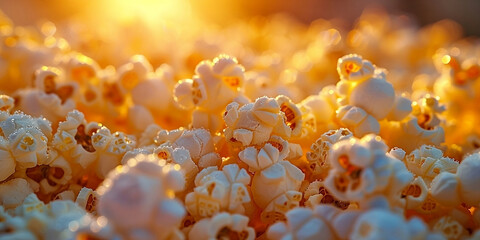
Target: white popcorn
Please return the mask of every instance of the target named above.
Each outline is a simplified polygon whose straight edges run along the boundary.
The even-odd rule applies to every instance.
[[[0,169],[0,181],[4,181],[5,180],[14,173],[15,173],[16,162],[9,150],[8,142],[5,138],[1,137],[0,138],[0,165],[2,166]]]
[[[468,233],[464,226],[460,223],[451,217],[449,216],[444,216],[437,220],[433,226],[433,227],[432,231],[441,233],[446,239],[463,239],[468,236]]]
[[[62,239],[86,239],[90,238],[109,239],[113,239],[117,240],[122,239],[119,235],[115,233],[112,225],[106,217],[101,216],[97,218],[91,216],[87,214],[78,220],[72,221],[68,224],[68,227],[61,237],[66,236]]]
[[[87,212],[92,213],[96,213],[96,206],[98,195],[94,190],[87,188],[83,187],[80,191],[77,196],[75,202],[76,203],[82,208],[86,210]]]
[[[402,195],[406,200],[406,208],[409,209],[415,209],[421,207],[425,202],[429,193],[428,192],[428,188],[425,182],[422,177],[418,176],[403,190]]]
[[[337,108],[337,95],[336,91],[335,86],[330,85],[323,88],[320,93],[316,95],[312,95],[306,98],[299,104],[301,109],[303,108],[308,108],[307,113],[302,113],[302,116],[304,116],[304,126],[312,129],[309,131],[320,132],[324,132],[330,129],[334,129],[338,128],[334,122],[336,114],[335,112]],[[313,119],[307,117],[309,112],[312,116],[313,114]]]
[[[128,123],[132,129],[133,129],[137,132],[140,132],[147,128],[150,125],[155,123],[154,118],[151,113],[148,109],[141,105],[134,105],[128,109],[127,117],[128,121]]]
[[[404,121],[384,123],[381,130],[381,135],[384,136],[386,142],[391,146],[400,147],[406,151],[410,152],[424,144],[438,146],[445,141],[445,133],[443,127],[440,126],[440,120],[438,114],[445,110],[445,106],[439,104],[438,99],[428,95],[418,101],[412,103],[413,109],[411,116]]]
[[[55,147],[62,155],[71,157],[75,163],[79,164],[84,169],[94,164],[96,175],[103,179],[108,172],[119,164],[124,154],[128,151],[132,150],[136,143],[134,138],[121,132],[111,133],[109,129],[93,122],[87,124],[82,113],[77,111],[72,111],[67,116],[67,120],[60,123],[56,134],[55,135],[53,143]]]
[[[6,209],[13,209],[20,205],[28,195],[34,192],[33,191],[26,180],[21,178],[16,178],[9,180],[0,184],[0,201],[1,205]]]
[[[357,218],[358,212],[352,215],[348,216],[346,211],[344,215],[337,209],[333,207],[325,205],[319,205],[315,209],[301,208],[295,208],[286,213],[287,222],[278,222],[270,226],[267,232],[267,239],[318,239],[320,235],[322,239],[333,240],[347,238],[345,237],[338,238],[337,234],[346,236],[350,232],[355,218]],[[343,217],[340,215],[347,216],[347,218],[343,218],[341,231],[336,232],[335,223],[336,220]]]
[[[75,193],[71,190],[65,190],[67,191],[63,191],[56,195],[53,200],[69,200],[74,201],[75,199]]]
[[[175,148],[179,147],[183,147],[188,150],[193,161],[201,168],[212,166],[219,166],[221,159],[219,155],[215,151],[215,147],[213,141],[212,135],[208,131],[204,129],[195,129],[189,130],[177,129],[179,130],[167,131],[165,130],[159,131],[155,139],[155,143],[160,144],[167,143],[171,144]]]
[[[29,180],[33,181],[39,185],[41,193],[46,194],[52,193],[68,184],[72,177],[72,169],[70,164],[64,157],[60,155],[55,151],[50,151],[49,158],[49,162],[45,163],[45,165],[38,165],[32,168],[28,168],[25,173]]]
[[[328,131],[322,134],[310,147],[311,152],[307,152],[306,156],[309,165],[309,169],[313,175],[309,178],[318,179],[325,179],[329,169],[331,168],[328,159],[330,153],[332,148],[333,144],[342,140],[351,138],[353,135],[349,130],[345,128],[340,128],[342,129]]]
[[[224,130],[225,138],[232,143],[240,142],[242,147],[253,145],[261,145],[270,139],[272,135],[276,135],[286,139],[293,137],[299,137],[302,130],[302,116],[299,108],[295,105],[285,96],[279,96],[274,99],[266,97],[259,98],[253,103],[246,104],[241,107],[235,102],[229,104],[224,115],[224,121],[228,127]]]
[[[36,212],[41,213],[45,213],[47,212],[47,208],[43,202],[39,200],[37,196],[33,193],[31,193],[24,199],[22,204],[15,209],[15,214],[21,216],[27,216],[32,214]]]
[[[42,116],[56,124],[61,119],[70,111],[74,109],[76,105],[73,96],[77,90],[78,87],[76,83],[62,81],[63,73],[59,69],[51,67],[42,67],[35,72],[34,85],[35,89],[25,89],[18,92],[17,93],[19,99],[17,102],[18,108],[26,113],[36,117]]]
[[[97,164],[97,175],[102,178],[105,178],[106,174],[115,167],[120,164],[122,158],[125,153],[133,149],[136,144],[135,140],[131,137],[121,132],[116,132],[110,135],[110,131],[107,128],[103,127],[96,132],[92,134],[91,140],[92,144],[97,152],[98,163]]]
[[[195,178],[199,170],[197,165],[193,161],[190,156],[190,152],[183,147],[175,148],[169,146],[161,145],[153,149],[153,154],[159,159],[164,159],[167,163],[178,164],[185,177],[186,185],[184,190],[191,191],[193,187]]]
[[[128,62],[120,67],[117,72],[118,80],[117,80],[122,88],[122,91],[131,91],[141,83],[147,79],[148,75],[153,72],[153,67],[144,56],[140,55],[136,55],[131,57]]]
[[[126,234],[136,234],[142,232],[158,239],[165,239],[173,232],[177,231],[185,212],[183,205],[174,199],[176,192],[183,190],[185,182],[184,178],[179,170],[179,166],[166,165],[164,160],[157,160],[153,155],[137,155],[136,157],[128,160],[126,165],[118,167],[110,172],[107,178],[97,190],[99,197],[97,208],[98,213],[106,218],[116,227],[124,229]]]
[[[9,112],[14,106],[14,99],[11,97],[7,95],[0,95],[0,111],[4,111]]]
[[[456,173],[459,163],[448,157],[443,157],[443,152],[435,147],[426,145],[422,145],[420,148],[415,150],[405,157],[405,162],[407,167],[414,175],[421,176],[429,187],[431,181],[439,174],[442,172]]]
[[[248,165],[250,171],[254,172],[254,176],[251,183],[252,196],[257,206],[264,210],[262,218],[273,220],[275,215],[283,214],[292,207],[298,206],[298,202],[302,199],[301,195],[298,191],[302,182],[306,175],[297,167],[288,161],[284,160],[288,153],[288,149],[285,144],[285,140],[283,145],[278,140],[273,142],[267,142],[263,147],[258,150],[253,147],[248,147],[239,153],[239,157],[242,162]],[[286,207],[280,207],[279,204],[286,204]]]
[[[196,75],[191,79],[181,81],[175,86],[174,97],[175,101],[183,107],[187,109],[194,109],[192,124],[194,128],[198,128],[203,127],[209,129],[214,133],[222,128],[221,114],[228,103],[232,102],[235,98],[239,96],[239,91],[243,84],[244,80],[244,68],[238,64],[236,59],[226,55],[220,55],[212,61],[203,61],[198,64],[195,70]]]
[[[152,125],[147,126],[144,130],[140,136],[138,140],[138,146],[141,147],[146,147],[151,145],[155,145],[155,138],[160,131],[163,130],[162,127],[159,126],[155,124],[150,124]]]
[[[223,167],[223,168],[220,172],[217,167],[209,167],[202,170],[197,176],[195,180],[195,184],[196,186],[193,192],[187,194],[185,201],[186,208],[191,215],[196,219],[212,216],[219,212],[224,211],[243,214],[245,210],[242,204],[250,202],[250,197],[249,192],[246,186],[250,183],[250,177],[244,169],[240,169],[237,164],[231,164]]]
[[[370,61],[362,59],[360,56],[352,54],[343,57],[338,60],[337,69],[341,79],[337,84],[337,90],[340,97],[338,101],[342,107],[337,110],[337,117],[342,124],[350,128],[359,137],[369,133],[379,134],[380,130],[379,121],[387,117],[391,118],[391,120],[400,120],[406,117],[412,110],[409,106],[409,100],[401,97],[396,97],[393,87],[390,83],[385,80],[385,71],[376,67]]]
[[[319,181],[313,181],[315,182],[311,182],[307,188],[304,193],[305,205],[311,208],[313,208],[317,205],[322,204],[330,204],[344,210],[350,207],[350,202],[340,201],[334,198],[328,191],[325,187],[323,182]]]
[[[33,233],[29,231],[26,221],[20,217],[13,217],[4,212],[3,206],[0,206],[0,219],[3,219],[0,222],[0,238],[5,240],[26,239],[36,239],[36,237]]]
[[[3,144],[6,144],[4,148],[7,148],[13,158],[16,162],[16,168],[23,169],[36,166],[39,163],[43,163],[47,157],[47,142],[51,137],[51,129],[50,124],[47,120],[39,118],[33,118],[27,115],[20,113],[16,113],[11,115],[4,120],[0,122],[0,127],[5,138],[6,143],[2,137]],[[8,158],[7,152],[4,152],[6,158]],[[7,163],[7,170],[9,165]],[[8,162],[10,160],[4,160]]]
[[[447,172],[443,172],[437,176],[432,182],[431,187],[431,193],[433,198],[437,201],[452,207],[457,206],[461,203],[465,203],[469,206],[479,206],[480,202],[480,193],[477,186],[479,178],[478,174],[475,172],[480,168],[479,153],[475,153],[465,158],[458,167],[456,173]]]
[[[327,190],[336,198],[343,201],[359,201],[361,209],[363,204],[369,205],[369,199],[375,199],[375,196],[384,195],[392,206],[402,207],[401,193],[404,188],[412,179],[412,175],[407,170],[404,164],[396,158],[391,157],[386,153],[387,147],[379,136],[372,135],[368,135],[360,140],[353,138],[341,141],[333,145],[332,152],[330,153],[329,160],[332,167],[324,183]]]
[[[434,235],[428,232],[428,227],[420,220],[416,218],[406,221],[403,217],[388,211],[377,209],[366,212],[361,215],[356,221],[352,231],[349,237],[352,239],[428,239]]]
[[[244,216],[239,214],[220,213],[210,218],[205,218],[194,224],[189,234],[189,239],[209,240],[212,239],[242,239],[251,240],[255,239],[255,233],[254,229],[248,226],[248,218]]]

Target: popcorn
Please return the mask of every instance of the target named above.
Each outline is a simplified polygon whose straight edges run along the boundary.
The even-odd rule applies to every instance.
[[[305,204],[307,206],[311,208],[315,207],[316,205],[323,204],[331,204],[343,210],[349,208],[350,204],[349,202],[340,201],[336,199],[330,194],[321,181],[313,181],[315,182],[311,182],[305,191],[304,195],[304,199],[306,199]]]
[[[82,188],[77,197],[75,201],[80,207],[84,208],[87,212],[91,213],[95,213],[96,211],[96,203],[98,198],[98,194],[94,191],[92,189],[86,188]]]
[[[0,199],[1,205],[5,210],[13,209],[22,203],[27,196],[33,192],[32,188],[31,188],[26,180],[21,178],[16,178],[3,182],[0,185]]]
[[[194,224],[189,234],[189,239],[244,239],[251,240],[255,239],[255,233],[254,229],[248,226],[248,218],[244,216],[239,214],[220,213],[210,218],[205,218]]]
[[[337,110],[337,92],[335,86],[330,85],[323,88],[322,89],[319,94],[309,96],[299,103],[301,109],[306,108],[302,114],[304,117],[304,126],[308,128],[308,126],[313,133],[321,133],[325,132],[329,130],[338,128],[336,123],[334,121],[336,115],[335,111]],[[310,119],[306,117],[310,115]]]
[[[480,166],[478,160],[479,156],[478,152],[465,158],[458,166],[456,173],[445,171],[437,175],[433,180],[431,184],[431,193],[433,198],[437,201],[448,206],[455,206],[464,203],[470,206],[478,206],[480,203],[480,194],[476,186],[477,181],[475,180],[478,178],[475,172]]]
[[[329,161],[332,168],[329,172],[324,184],[326,189],[336,198],[343,201],[358,201],[361,208],[368,206],[368,201],[373,199],[378,195],[386,196],[392,206],[403,206],[400,196],[401,190],[411,181],[412,177],[411,173],[407,170],[404,164],[397,159],[386,154],[387,147],[380,137],[373,135],[368,135],[360,139],[352,138],[341,141],[333,145],[332,150],[329,156]]]
[[[374,209],[366,212],[350,211],[343,211],[327,205],[320,205],[313,209],[297,208],[290,210],[287,214],[287,223],[279,222],[273,225],[268,229],[267,236],[268,239],[282,239],[286,238],[309,239],[317,239],[320,234],[323,239],[381,239],[392,238],[393,232],[396,239],[436,239],[440,236],[430,232],[425,224],[417,218],[407,221],[402,217],[383,209]],[[391,230],[385,231],[390,228]]]
[[[407,168],[414,174],[423,178],[427,185],[430,185],[430,183],[439,173],[445,172],[456,173],[459,163],[448,157],[443,157],[443,152],[439,149],[432,146],[422,145],[420,148],[415,150],[405,157],[405,161]]]
[[[14,99],[11,97],[7,95],[0,95],[0,111],[4,111],[9,112],[14,106]]]
[[[288,161],[284,160],[288,153],[288,149],[281,145],[267,142],[263,147],[258,150],[253,147],[248,147],[239,153],[239,157],[241,161],[249,166],[249,171],[254,172],[251,187],[253,200],[257,206],[264,210],[262,219],[272,218],[272,215],[281,215],[291,208],[297,206],[301,199],[301,193],[298,191],[305,176],[297,167]]]
[[[181,221],[185,214],[184,206],[175,199],[175,192],[180,191],[184,188],[185,181],[178,167],[168,165],[162,160],[157,160],[151,155],[139,155],[134,158],[130,159],[125,166],[116,168],[110,172],[107,178],[97,190],[99,197],[97,208],[98,213],[106,218],[117,228],[128,230],[124,233],[126,237],[134,237],[138,234],[145,234],[158,239],[168,238],[172,234],[176,234]]]
[[[191,158],[200,168],[204,168],[210,166],[219,166],[221,158],[218,153],[215,152],[215,148],[211,134],[207,130],[203,129],[198,129],[186,130],[181,129],[177,130],[171,131],[162,130],[158,132],[154,142],[158,144],[166,143],[170,144],[174,147],[183,147],[189,150]]]
[[[246,186],[250,183],[250,178],[245,169],[241,169],[235,164],[231,164],[223,167],[222,171],[219,171],[217,167],[209,167],[202,170],[197,176],[195,180],[195,188],[192,193],[188,193],[185,199],[185,204],[188,211],[195,219],[198,219],[212,216],[219,212],[226,211],[233,213],[238,213],[242,214],[245,212],[243,204],[250,202],[250,198],[249,191]]]
[[[60,155],[54,151],[51,151],[49,156],[50,160],[46,165],[38,165],[32,168],[28,168],[25,174],[29,179],[31,184],[36,183],[34,184],[39,184],[40,192],[44,194],[52,193],[57,190],[64,186],[69,182],[72,177],[72,169],[70,165],[65,158]]]
[[[17,95],[18,100],[16,101],[17,107],[26,113],[38,117],[43,116],[55,124],[63,118],[66,114],[74,109],[76,105],[73,99],[73,96],[77,90],[78,86],[76,83],[62,81],[63,75],[60,69],[52,67],[46,67],[44,66],[36,71],[34,77],[34,89],[26,89],[18,92]]]
[[[197,65],[195,70],[196,74],[193,79],[183,80],[178,83],[175,87],[174,94],[175,101],[181,106],[186,109],[194,109],[192,123],[193,128],[198,128],[202,127],[210,129],[214,132],[218,131],[222,127],[220,115],[226,105],[239,96],[239,89],[242,87],[244,79],[244,70],[243,66],[239,65],[236,59],[226,55],[220,55],[212,61],[203,61]]]
[[[272,135],[276,135],[286,139],[296,136],[300,136],[302,123],[300,110],[285,96],[278,96],[276,99],[264,97],[257,99],[255,103],[251,103],[241,106],[235,102],[229,104],[224,115],[224,120],[227,126],[224,131],[225,137],[230,142],[240,142],[242,147],[253,145],[260,145],[268,141]]]
[[[375,67],[370,61],[362,59],[360,56],[352,54],[343,57],[338,60],[337,66],[337,70],[341,80],[336,86],[340,97],[338,100],[341,106],[337,111],[337,117],[342,124],[352,129],[355,135],[361,137],[369,133],[379,134],[380,130],[379,121],[386,118],[398,121],[406,117],[411,111],[410,102],[406,99],[399,96],[396,96],[392,85],[385,80],[385,71]]]
[[[306,156],[309,165],[309,169],[312,173],[311,178],[318,179],[325,179],[328,172],[331,167],[329,163],[328,158],[332,148],[333,144],[342,140],[352,138],[353,136],[352,132],[345,128],[343,128],[336,130],[331,130],[324,133],[310,146],[311,152],[307,152]]]
[[[20,169],[25,169],[36,165],[45,161],[47,157],[47,142],[51,136],[51,128],[50,124],[47,120],[39,118],[33,118],[30,116],[20,113],[16,113],[8,116],[5,120],[0,122],[0,128],[2,131],[4,138],[2,137],[0,144],[3,144],[5,158],[13,158],[16,167]],[[8,168],[9,164],[11,169],[11,160],[3,160],[7,162],[6,168]],[[5,179],[8,175],[4,174],[1,178]]]
[[[410,152],[424,144],[438,146],[445,141],[445,135],[443,127],[439,125],[441,121],[437,115],[445,110],[445,106],[439,104],[438,98],[427,95],[416,102],[412,103],[413,110],[410,118],[400,122],[393,122],[382,124],[381,135],[385,137],[385,141],[391,146],[400,147],[406,151]]]
[[[281,16],[246,22],[220,28],[206,26],[197,18],[183,18],[181,25],[168,21],[145,22],[143,15],[128,22],[102,19],[113,14],[103,11],[95,15],[108,34],[96,35],[90,22],[75,20],[68,25],[47,22],[38,27],[18,27],[0,13],[0,91],[0,108],[0,239],[62,239],[91,238],[114,239],[234,239],[375,239],[477,239],[480,231],[480,196],[477,185],[480,129],[477,125],[480,71],[476,41],[461,41],[456,25],[447,20],[419,29],[401,17],[366,11],[352,29],[345,29],[333,21],[313,21],[309,27]],[[385,70],[354,54],[337,57],[349,52],[356,52],[389,67],[389,82]],[[151,8],[174,10],[174,5]]]

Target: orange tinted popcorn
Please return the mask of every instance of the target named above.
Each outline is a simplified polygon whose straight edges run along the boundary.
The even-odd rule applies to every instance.
[[[379,134],[380,130],[379,121],[386,118],[390,120],[401,120],[411,112],[410,101],[400,96],[396,96],[392,85],[386,81],[386,74],[384,70],[376,67],[369,61],[363,59],[357,55],[348,55],[338,59],[337,68],[341,80],[337,84],[337,89],[340,96],[339,101],[341,106],[337,111],[337,116],[342,124],[353,129],[354,134],[359,137],[369,133]]]
[[[243,204],[250,202],[250,197],[249,192],[246,186],[250,183],[250,178],[245,169],[241,169],[235,164],[231,164],[223,167],[222,171],[219,171],[217,167],[209,167],[202,170],[197,176],[195,180],[195,189],[186,196],[185,203],[188,212],[196,219],[213,216],[219,212],[226,211],[233,213],[237,213],[244,214],[245,210]]]
[[[240,97],[239,92],[243,84],[244,78],[244,70],[243,66],[239,65],[236,59],[226,55],[221,55],[212,61],[203,61],[197,65],[195,70],[196,74],[192,79],[182,80],[175,86],[174,95],[175,99],[179,105],[186,109],[193,109],[193,113],[192,126],[196,128],[203,127],[209,129],[213,132],[220,130],[222,126],[221,115],[220,115],[228,103],[237,98]]]
[[[419,29],[403,16],[391,16],[385,13],[366,11],[351,30],[335,21],[318,20],[306,25],[284,16],[263,17],[218,27],[206,24],[182,8],[181,24],[165,21],[144,21],[143,16],[123,19],[122,3],[89,4],[89,24],[79,9],[78,20],[73,19],[68,24],[45,22],[38,27],[16,26],[0,13],[0,92],[0,109],[0,239],[380,239],[477,239],[480,233],[479,154],[478,99],[480,73],[477,41],[453,41],[461,36],[456,25],[448,20]],[[151,7],[161,17],[170,15],[170,7]],[[120,21],[101,20],[113,9]],[[98,15],[97,5],[108,6]],[[96,28],[109,30],[95,35]],[[143,4],[124,12],[131,13]]]

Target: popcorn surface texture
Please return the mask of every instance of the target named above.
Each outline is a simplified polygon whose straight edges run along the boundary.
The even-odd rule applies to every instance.
[[[163,42],[153,42],[159,33],[145,30],[141,23],[132,35],[113,29],[97,39],[68,24],[71,28],[47,22],[37,27],[20,27],[0,13],[0,239],[249,239],[305,239],[360,240],[397,239],[401,240],[480,239],[480,45],[478,41],[462,41],[453,23],[445,21],[421,28],[398,16],[366,12],[351,30],[324,19],[305,26],[289,18],[279,16],[246,21],[220,28],[195,23],[178,26],[162,25]],[[97,44],[105,47],[95,52]]]

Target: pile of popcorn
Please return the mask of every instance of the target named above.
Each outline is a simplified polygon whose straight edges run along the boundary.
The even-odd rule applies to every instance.
[[[304,27],[285,17],[273,17],[263,24],[245,22],[235,26],[198,33],[194,31],[174,46],[153,46],[158,59],[171,59],[155,69],[148,56],[136,55],[120,66],[104,66],[80,52],[77,45],[62,38],[51,22],[37,28],[18,27],[3,15],[0,22],[0,239],[382,239],[480,239],[480,125],[475,124],[480,118],[480,43],[476,40],[463,40],[455,35],[457,25],[444,21],[421,29],[401,17],[366,12],[350,32],[336,28],[334,23],[321,20]],[[207,41],[209,34],[232,37],[221,41]],[[177,51],[161,51],[162,47],[182,49]],[[106,54],[102,61],[115,58]],[[131,45],[126,36],[125,47]]]

